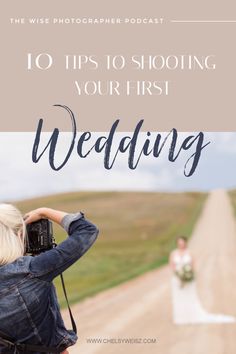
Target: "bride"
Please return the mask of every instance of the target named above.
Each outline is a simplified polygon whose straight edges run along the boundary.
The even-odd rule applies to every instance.
[[[194,261],[192,256],[187,247],[187,241],[186,237],[182,236],[177,238],[177,249],[171,252],[169,259],[170,265],[173,272],[172,281],[172,295],[173,317],[174,324],[186,324],[209,323],[236,323],[236,317],[225,315],[208,313],[202,306],[198,297],[195,280],[194,279]]]

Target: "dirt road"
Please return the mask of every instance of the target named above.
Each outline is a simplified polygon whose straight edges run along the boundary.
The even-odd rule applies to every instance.
[[[142,276],[99,294],[74,306],[73,310],[78,324],[79,340],[76,346],[70,349],[70,354],[134,354],[157,354],[236,354],[236,324],[187,325],[177,326],[172,324],[171,292],[170,283],[170,271],[166,265],[161,269],[149,272]],[[227,193],[223,191],[213,191],[209,196],[191,239],[190,247],[196,259],[198,293],[202,303],[207,311],[228,314],[236,316],[236,231],[233,211]],[[139,342],[137,343],[117,343],[128,339]],[[63,311],[63,315],[69,327],[67,311]],[[94,340],[99,339],[101,343],[88,343],[90,339]]]

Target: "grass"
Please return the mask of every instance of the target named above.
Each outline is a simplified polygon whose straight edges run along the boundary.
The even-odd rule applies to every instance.
[[[100,228],[100,234],[96,242],[86,255],[64,273],[65,280],[70,302],[75,303],[102,290],[109,288],[152,269],[159,267],[167,262],[170,250],[175,246],[175,239],[177,235],[183,234],[189,237],[203,205],[206,195],[199,193],[171,193],[115,192],[75,192],[44,197],[20,202],[15,204],[24,212],[41,206],[45,206],[72,212],[82,210],[88,218]],[[55,225],[54,230],[57,242],[58,243],[66,237],[65,232],[59,226]],[[61,307],[65,305],[59,277],[55,281]]]

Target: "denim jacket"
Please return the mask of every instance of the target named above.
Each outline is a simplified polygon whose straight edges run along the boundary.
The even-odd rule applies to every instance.
[[[19,342],[53,347],[63,345],[71,346],[76,342],[77,336],[74,332],[66,329],[61,315],[56,293],[52,280],[74,263],[89,249],[96,239],[98,234],[98,230],[96,226],[91,223],[85,218],[83,213],[76,214],[67,214],[62,220],[61,225],[67,232],[69,236],[56,247],[36,256],[23,256],[11,263],[6,265],[0,266],[0,330]],[[0,353],[12,353],[12,352],[0,345]]]

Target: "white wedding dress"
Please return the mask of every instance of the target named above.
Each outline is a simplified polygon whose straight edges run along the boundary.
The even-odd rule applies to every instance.
[[[236,323],[236,317],[221,314],[217,314],[209,313],[203,308],[198,297],[197,293],[196,282],[194,281],[186,282],[184,286],[181,287],[180,279],[175,275],[173,275],[172,280],[172,296],[173,316],[173,320],[175,324],[179,324],[218,323]],[[187,251],[182,255],[175,253],[173,257],[173,261],[177,270],[181,268],[184,264],[191,264],[191,256]]]

